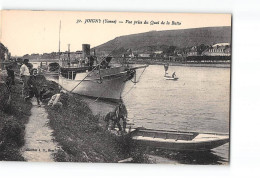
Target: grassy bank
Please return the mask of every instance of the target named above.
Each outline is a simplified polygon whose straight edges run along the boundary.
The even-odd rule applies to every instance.
[[[134,149],[128,137],[118,137],[103,129],[104,121],[98,116],[93,116],[86,103],[84,103],[81,96],[69,94],[67,97],[67,105],[65,105],[61,108],[53,108],[46,105],[45,107],[48,113],[49,123],[50,127],[54,130],[53,137],[57,141],[61,148],[58,152],[54,154],[55,161],[64,162],[115,162],[129,157],[133,157],[135,162],[145,162],[142,152],[142,150],[132,150]],[[12,99],[10,105],[1,104],[0,115],[0,160],[9,161],[25,161],[20,150],[25,145],[25,126],[27,123],[31,114],[31,110],[32,106],[31,102],[25,102],[21,94],[22,89],[22,85],[18,79],[16,79],[15,84],[12,88]],[[54,88],[56,94],[59,90],[58,84],[46,80],[42,75],[39,79],[41,84],[47,84],[47,86]],[[5,89],[5,87],[2,83],[0,90]]]
[[[81,101],[82,96],[74,95],[68,95],[68,105],[61,108],[56,108],[46,107],[48,112],[50,121],[50,125],[54,131],[54,135],[55,139],[62,148],[55,155],[55,160],[61,162],[116,162],[122,159],[128,158],[131,154],[129,140],[127,137],[123,138],[119,138],[114,136],[103,128],[101,118],[98,116],[93,116],[92,113],[88,107],[87,104]]]
[[[64,103],[62,107],[52,107],[45,105],[48,115],[50,127],[53,129],[53,135],[55,140],[61,148],[54,155],[55,161],[62,162],[93,162],[112,163],[129,157],[133,158],[132,162],[139,163],[147,163],[147,159],[143,154],[143,148],[137,148],[131,141],[129,136],[123,136],[119,137],[104,129],[105,123],[102,117],[93,115],[84,99],[86,97],[78,95],[66,93],[62,98],[64,100],[60,102]],[[52,86],[57,92],[59,88],[57,84],[53,82]]]
[[[25,126],[28,122],[29,118],[31,114],[32,103],[29,101],[25,101],[22,95],[22,90],[23,86],[18,76],[16,76],[15,80],[15,84],[11,88],[11,101],[9,105],[5,102],[7,101],[6,97],[2,99],[2,96],[6,94],[6,87],[2,82],[0,85],[1,100],[0,101],[0,160],[11,161],[23,161],[25,160],[21,154],[20,149],[24,146],[25,142]],[[40,84],[46,84],[49,86],[55,85],[55,83],[46,80],[45,77],[40,75],[37,78]],[[6,73],[2,71],[0,78],[3,83],[6,77]],[[19,69],[14,69],[17,74]]]
[[[0,114],[0,160],[9,161],[23,161],[24,159],[21,154],[19,150],[23,146],[25,142],[24,138],[25,132],[25,125],[28,121],[30,115],[30,111],[32,106],[30,102],[25,102],[21,95],[22,88],[22,84],[16,78],[15,84],[12,88],[12,94],[10,106],[5,104],[1,105]],[[4,89],[3,83],[1,84],[1,93]],[[0,101],[0,103],[4,103],[4,101]]]

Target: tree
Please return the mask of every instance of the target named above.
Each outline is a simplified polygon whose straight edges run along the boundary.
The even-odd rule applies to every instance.
[[[208,48],[209,47],[203,44],[199,45],[197,48],[198,54],[200,54]]]
[[[126,48],[125,50],[122,46],[121,48],[113,50],[111,54],[113,56],[122,56],[125,52],[126,54]]]
[[[175,46],[169,46],[164,53],[168,55],[174,55],[174,52],[177,47]]]

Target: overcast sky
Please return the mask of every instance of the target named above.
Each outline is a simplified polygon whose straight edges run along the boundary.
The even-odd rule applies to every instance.
[[[67,51],[67,45],[70,44],[71,51],[81,50],[81,45],[87,43],[94,47],[113,39],[119,36],[144,32],[147,32],[153,30],[168,30],[194,28],[201,27],[224,26],[231,26],[231,14],[201,14],[147,13],[100,12],[60,11],[24,11],[3,11],[1,16],[2,28],[1,41],[9,50],[13,56],[16,55],[20,56],[25,54],[38,53],[47,53],[55,51],[57,52],[59,48],[59,24],[61,20],[61,51]],[[100,23],[90,23],[84,24],[85,19],[101,19]],[[170,25],[157,24],[151,25],[151,21],[158,22],[165,22],[169,21]],[[103,23],[104,19],[111,20],[117,20],[116,24],[110,23]],[[182,25],[171,25],[172,21],[178,22]],[[132,24],[138,20],[142,22],[142,24]],[[80,19],[82,23],[75,23]],[[127,20],[132,21],[132,23],[126,23]],[[149,23],[147,24],[143,24],[145,20]],[[124,23],[119,23],[120,20]]]

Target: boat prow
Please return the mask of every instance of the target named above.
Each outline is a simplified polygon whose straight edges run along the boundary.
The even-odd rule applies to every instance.
[[[131,133],[131,136],[134,141],[139,144],[156,148],[160,148],[179,151],[207,151],[215,148],[225,144],[229,142],[229,134],[204,133],[192,132],[170,131],[147,129],[145,129],[141,128],[136,130]]]

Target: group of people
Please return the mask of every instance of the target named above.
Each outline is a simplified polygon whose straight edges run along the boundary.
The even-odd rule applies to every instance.
[[[60,103],[59,101],[66,92],[62,90],[59,94],[54,95],[54,89],[52,88],[47,89],[47,85],[41,85],[39,79],[38,81],[37,73],[37,69],[33,68],[32,67],[29,63],[29,59],[24,59],[22,66],[20,68],[20,76],[23,83],[23,94],[25,100],[28,100],[34,97],[36,97],[38,105],[38,106],[42,106],[40,104],[43,100],[47,99],[48,101],[48,105],[59,105]],[[113,111],[109,113],[105,116],[106,128],[106,129],[110,129],[113,130],[116,126],[117,125],[119,131],[125,131],[126,129],[127,110],[125,106],[122,102],[120,102]],[[14,72],[10,66],[9,65],[6,69],[8,74],[7,83],[9,85],[14,85]],[[121,126],[120,122],[122,119],[123,127]]]
[[[23,95],[25,96],[24,99],[27,100],[32,99],[30,98],[36,97],[38,106],[40,107],[40,101],[41,103],[43,99],[48,98],[52,98],[50,97],[54,94],[51,91],[51,89],[49,90],[46,89],[47,85],[43,85],[42,90],[41,87],[42,86],[37,78],[37,70],[36,68],[32,68],[32,65],[29,64],[29,60],[28,59],[24,59],[23,65],[20,68],[20,76],[23,83]]]
[[[163,76],[167,77],[168,72],[167,72],[169,67],[169,63],[166,63],[165,65],[164,63],[165,75]],[[173,74],[171,76],[172,78],[176,78],[176,73],[174,71]]]
[[[117,124],[117,126],[119,131],[124,132],[125,132],[126,128],[127,110],[125,106],[122,102],[120,102],[113,111],[108,113],[105,117],[106,127],[106,129],[114,130]],[[123,129],[120,123],[121,119],[123,122]],[[109,124],[112,123],[111,125]]]

